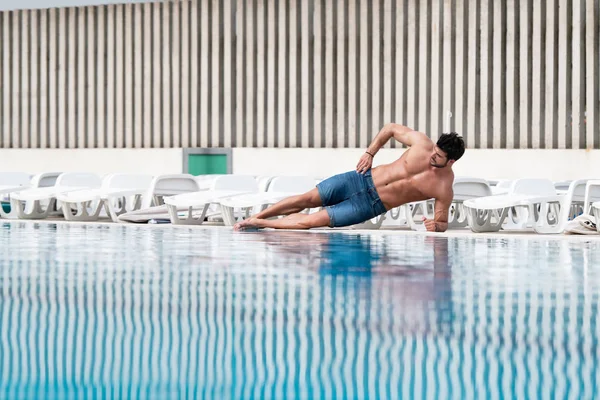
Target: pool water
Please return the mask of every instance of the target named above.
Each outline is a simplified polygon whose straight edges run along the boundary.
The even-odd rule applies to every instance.
[[[166,226],[123,226],[13,222],[0,224],[0,398],[151,398],[246,399],[331,398],[368,399],[565,398],[588,399],[600,397],[600,325],[597,321],[600,292],[600,240],[475,236],[453,237],[405,233],[299,232],[270,231],[237,233],[225,228],[178,228]]]

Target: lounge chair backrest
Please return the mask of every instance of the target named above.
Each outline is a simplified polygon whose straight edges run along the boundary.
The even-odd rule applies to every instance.
[[[158,205],[162,204],[162,197],[175,195],[185,193],[193,192],[201,190],[200,184],[198,182],[195,177],[189,174],[172,174],[168,175],[160,175],[153,178],[147,191],[143,197],[141,209],[145,209],[150,207],[153,205]]]
[[[41,173],[34,176],[31,180],[31,187],[34,188],[50,187],[55,186],[58,177],[63,173],[59,172],[49,172],[47,173]]]
[[[27,186],[30,184],[31,176],[30,174],[22,172],[0,172],[0,185],[5,186]]]
[[[583,202],[585,198],[586,185],[588,180],[586,179],[582,180],[570,181],[566,189],[561,190],[567,190],[572,191],[572,197],[571,201],[576,202]],[[600,188],[594,187],[591,190],[590,195],[598,197],[600,194]]]
[[[553,182],[549,180],[545,179],[540,179],[526,178],[524,179],[518,179],[514,181],[511,187],[510,193],[515,194],[527,195],[540,196],[548,196],[555,195],[556,191]]]
[[[453,185],[454,197],[455,199],[464,200],[471,198],[483,197],[492,195],[492,191],[487,181],[483,179],[477,178],[456,178]]]
[[[270,184],[274,177],[272,176],[260,176],[256,178],[258,184],[259,192],[265,192],[267,191]]]
[[[218,177],[213,181],[212,190],[233,190],[243,192],[258,192],[258,183],[253,176],[243,175],[224,175]]]
[[[566,181],[562,181],[554,182],[554,186],[556,190],[564,190],[564,191],[568,190],[572,181],[568,180],[564,180]]]
[[[281,176],[273,178],[268,188],[268,192],[280,192],[303,193],[307,192],[315,188],[315,180],[313,177],[301,176]]]
[[[108,175],[103,179],[102,188],[105,189],[122,189],[129,190],[127,189],[136,190],[140,189],[143,190],[149,188],[152,181],[153,177],[149,175],[141,174],[113,173]]]
[[[93,188],[98,188],[102,186],[102,181],[97,175],[92,173],[74,172],[62,173],[57,179],[55,186],[60,187],[70,187]]]

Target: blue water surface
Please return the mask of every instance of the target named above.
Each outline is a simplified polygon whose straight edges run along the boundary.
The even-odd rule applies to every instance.
[[[454,237],[406,233],[298,232],[272,231],[236,233],[226,228],[178,228],[166,226],[123,226],[13,222],[0,224],[0,398],[233,399],[348,399],[597,398],[600,394],[599,346],[600,240],[474,236]]]

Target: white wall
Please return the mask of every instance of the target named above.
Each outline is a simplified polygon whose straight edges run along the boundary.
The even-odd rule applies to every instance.
[[[182,172],[183,158],[183,149],[2,149],[0,153],[0,171],[22,171],[34,173],[46,171],[85,171],[97,173],[101,175],[112,172],[139,172],[153,175]],[[600,177],[600,150],[482,150],[468,149],[463,158],[455,164],[456,175],[479,177],[489,179],[512,179],[520,177],[536,177],[560,180]],[[233,150],[233,172],[237,174],[268,175],[309,175],[317,177],[325,177],[353,169],[363,151],[362,149],[305,149],[239,148]],[[390,162],[399,157],[405,151],[401,149],[382,149],[376,156],[374,165]]]
[[[456,176],[470,176],[488,179],[514,179],[520,177],[536,177],[557,180],[579,179],[590,177],[600,177],[600,150],[492,150],[468,149],[463,157],[454,166]],[[355,166],[364,150],[360,149],[233,149],[233,167],[234,173],[263,175],[274,174],[288,175],[303,174],[325,177],[333,174],[350,170]],[[403,153],[404,149],[381,149],[375,158],[374,165],[390,162],[398,158]]]
[[[172,173],[180,173],[182,168],[182,149],[177,149],[0,149],[0,171],[21,171],[33,173],[56,171],[65,172],[79,171],[92,172],[102,175],[113,172],[136,172],[154,175]]]

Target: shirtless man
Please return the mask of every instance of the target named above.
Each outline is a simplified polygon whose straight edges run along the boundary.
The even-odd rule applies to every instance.
[[[447,229],[449,208],[453,198],[453,185],[454,177],[452,166],[464,153],[464,143],[462,138],[455,133],[443,134],[435,144],[425,134],[397,124],[387,124],[381,129],[359,161],[356,170],[331,177],[319,183],[316,188],[304,194],[287,198],[268,208],[254,216],[235,225],[234,230],[242,230],[246,228],[306,229],[325,226],[336,227],[347,226],[363,222],[403,204],[435,198],[435,211],[434,220],[424,218],[424,225],[428,231],[443,232]],[[371,169],[373,157],[392,137],[399,142],[410,147],[399,159],[389,164],[379,166]],[[311,214],[301,214],[302,209],[324,207],[321,211]],[[288,215],[280,219],[268,219],[280,215]]]

